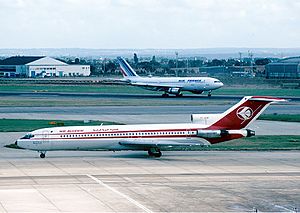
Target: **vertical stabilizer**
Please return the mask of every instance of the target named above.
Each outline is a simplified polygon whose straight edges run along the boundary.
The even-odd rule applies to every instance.
[[[272,103],[277,102],[281,102],[286,101],[285,99],[263,96],[246,96],[238,103],[223,113],[221,118],[210,126],[207,128],[212,130],[219,129],[237,129],[235,130],[241,129],[246,127],[252,122],[257,119],[262,112]]]
[[[128,78],[139,77],[135,71],[133,69],[126,60],[121,57],[119,57],[117,58],[120,65],[120,71],[121,71],[124,78]]]

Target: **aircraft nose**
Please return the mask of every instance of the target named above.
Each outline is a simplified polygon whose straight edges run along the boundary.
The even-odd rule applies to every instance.
[[[221,81],[220,83],[220,87],[223,87],[224,85]]]

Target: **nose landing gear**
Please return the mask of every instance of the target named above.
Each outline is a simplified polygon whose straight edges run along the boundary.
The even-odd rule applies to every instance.
[[[208,97],[212,97],[211,96],[212,91],[210,89],[208,92]]]
[[[45,158],[46,154],[46,151],[39,151],[40,155],[40,158]]]
[[[159,148],[152,148],[148,150],[148,155],[151,157],[159,157],[157,158],[161,157],[162,154]]]

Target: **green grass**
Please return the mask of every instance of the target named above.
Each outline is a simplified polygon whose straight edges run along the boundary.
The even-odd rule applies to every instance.
[[[299,97],[300,95],[300,89],[291,89],[271,88],[228,88],[224,87],[214,91],[213,90],[213,94],[220,95],[231,95],[250,96],[273,96],[277,97],[278,96],[282,96]]]
[[[278,121],[295,122],[300,122],[300,114],[265,114],[263,115],[262,115],[257,119],[261,120],[265,120]]]
[[[252,151],[259,150],[300,150],[300,136],[254,136],[254,137],[238,139],[221,143],[210,146],[212,147],[205,148],[205,150],[254,150]]]
[[[140,99],[126,98],[128,97],[120,98],[105,98],[83,97],[78,98],[74,97],[52,96],[41,97],[39,96],[36,97],[32,96],[2,96],[0,103],[0,107],[44,107],[67,106],[84,106],[82,107],[91,106],[176,106],[192,106],[207,105],[211,104],[216,105],[230,104],[231,105],[235,103],[235,101],[211,100],[207,101],[203,101],[187,100],[183,98],[159,98],[155,99],[155,101],[151,98]]]
[[[39,93],[46,92],[64,92],[69,93],[67,92],[74,93],[129,93],[136,94],[134,93],[145,94],[153,94],[154,92],[142,89],[142,88],[135,87],[123,85],[106,85],[102,84],[96,85],[53,85],[45,84],[41,85],[23,84],[2,84],[4,85],[0,85],[0,91],[22,92],[41,92]]]
[[[82,126],[99,125],[104,124],[102,125],[106,125],[121,124],[119,123],[112,122],[106,121],[91,121],[87,123],[83,121],[75,120],[45,120],[15,119],[0,119],[0,132],[24,132],[31,131],[36,129],[43,128],[61,126]],[[50,122],[54,122],[57,124],[50,124]]]
[[[287,136],[277,135],[275,136],[256,136],[248,138],[243,138],[224,142],[211,145],[212,146],[198,147],[181,148],[176,148],[176,150],[205,151],[261,151],[284,150],[300,150],[300,136]],[[167,148],[165,150],[173,150]]]

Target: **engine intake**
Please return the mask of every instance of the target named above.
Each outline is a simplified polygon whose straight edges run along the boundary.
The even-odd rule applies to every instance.
[[[247,133],[247,136],[245,137],[250,137],[255,136],[255,131],[248,129],[246,129]]]

